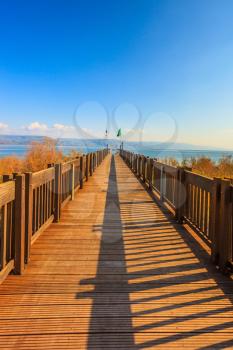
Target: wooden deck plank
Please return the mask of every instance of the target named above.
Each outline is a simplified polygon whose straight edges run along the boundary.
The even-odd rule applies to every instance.
[[[208,249],[195,240],[184,228],[176,224],[172,218],[152,199],[119,156],[112,158],[108,156],[81,190],[76,193],[75,200],[68,203],[63,210],[60,223],[51,224],[33,245],[31,259],[28,267],[22,276],[10,275],[0,287],[0,349],[59,349],[161,349],[212,349],[233,348],[233,285],[232,280],[219,274],[209,262]]]

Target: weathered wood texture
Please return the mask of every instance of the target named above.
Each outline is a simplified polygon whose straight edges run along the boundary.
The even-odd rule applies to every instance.
[[[156,204],[148,193],[119,156],[113,158],[109,155],[86,184],[63,209],[60,222],[51,224],[41,235],[31,248],[31,259],[24,275],[18,276],[9,275],[0,288],[0,349],[76,349],[123,349],[202,349],[233,348],[233,281],[217,272],[209,262],[209,249],[198,241]]]

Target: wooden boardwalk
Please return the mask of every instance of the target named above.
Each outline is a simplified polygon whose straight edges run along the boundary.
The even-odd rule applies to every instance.
[[[233,283],[230,279],[221,275],[209,262],[208,249],[193,238],[184,227],[177,225],[169,215],[156,204],[148,193],[119,156],[114,157],[108,156],[94,175],[76,195],[75,200],[68,203],[62,213],[61,221],[50,225],[33,245],[30,262],[23,276],[10,275],[0,287],[0,349],[78,349],[152,349],[156,348],[171,349],[218,349],[233,348]]]

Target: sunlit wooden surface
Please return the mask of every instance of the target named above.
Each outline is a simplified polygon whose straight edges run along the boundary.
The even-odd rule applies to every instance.
[[[0,349],[8,349],[152,349],[156,348],[214,349],[233,348],[233,284],[230,279],[221,275],[209,263],[208,253],[195,241],[191,235],[173,221],[152,199],[118,155],[114,158],[109,155],[86,184],[83,190],[78,191],[74,201],[68,203],[63,211],[61,221],[57,224],[52,224],[39,238],[33,246],[31,260],[23,276],[9,276],[0,287]]]

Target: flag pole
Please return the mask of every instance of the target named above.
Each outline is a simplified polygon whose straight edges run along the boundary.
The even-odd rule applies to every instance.
[[[121,138],[120,139],[120,147],[119,147],[121,152],[122,149],[123,151],[123,145],[122,132],[120,127],[117,132],[117,137]]]
[[[108,151],[108,132],[107,128],[105,132],[106,146],[106,147]]]

